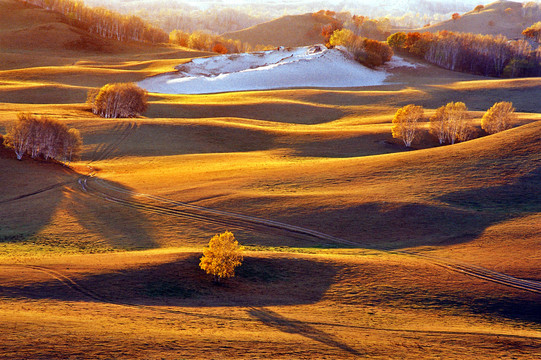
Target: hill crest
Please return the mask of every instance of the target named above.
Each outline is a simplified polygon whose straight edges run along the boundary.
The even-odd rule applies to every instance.
[[[239,31],[224,33],[223,37],[235,40],[240,40],[244,43],[248,43],[254,45],[263,45],[293,47],[307,46],[320,43],[324,43],[324,39],[321,33],[322,26],[329,24],[335,19],[331,17],[319,14],[308,13],[300,15],[288,15]]]
[[[537,21],[533,16],[527,16],[522,3],[511,1],[498,1],[487,5],[478,11],[472,10],[463,14],[457,19],[451,19],[426,27],[413,30],[413,31],[426,32],[424,31],[435,32],[445,30],[455,32],[470,33],[486,35],[503,35],[510,39],[523,39],[522,31],[533,23]]]

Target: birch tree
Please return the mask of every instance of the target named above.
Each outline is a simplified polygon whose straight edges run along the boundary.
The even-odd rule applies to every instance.
[[[418,122],[424,115],[424,110],[422,106],[418,106],[410,104],[406,106],[399,109],[396,113],[392,121],[393,124],[392,129],[392,134],[393,138],[397,138],[402,139],[406,147],[410,147],[413,141],[418,130]]]

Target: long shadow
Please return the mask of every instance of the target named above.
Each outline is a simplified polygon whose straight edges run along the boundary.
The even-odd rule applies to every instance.
[[[506,184],[453,192],[436,198],[442,205],[432,205],[423,203],[375,202],[339,209],[329,209],[321,208],[316,211],[302,208],[288,208],[287,215],[274,214],[275,219],[287,223],[292,223],[356,242],[361,246],[383,250],[393,250],[408,247],[449,245],[469,242],[475,240],[489,227],[502,222],[540,212],[541,208],[541,167],[537,167],[529,173]],[[267,203],[277,202],[277,198],[259,198],[262,207]]]
[[[106,155],[100,155],[102,159],[125,156],[161,156],[214,153],[242,152],[267,150],[273,148],[277,136],[270,132],[259,130],[204,124],[185,124],[177,123],[169,125],[162,123],[145,123],[139,125],[137,131],[133,133],[113,151]],[[95,148],[84,155],[84,159],[96,159],[96,153],[101,154],[103,150],[103,140],[114,141],[115,137],[108,132],[103,131],[86,137],[85,141]]]
[[[142,249],[155,248],[159,246],[157,240],[153,234],[153,228],[157,225],[150,220],[147,214],[140,210],[132,207],[128,207],[110,202],[100,196],[95,196],[92,192],[86,193],[77,184],[66,195],[72,204],[70,212],[80,226],[85,229],[81,235],[93,234],[106,248],[121,249]],[[111,185],[126,190],[132,190],[118,183],[108,181]],[[129,201],[132,197],[126,196]]]
[[[476,211],[489,211],[495,213],[501,214],[506,217],[512,217],[516,215],[535,213],[541,211],[541,166],[534,169],[529,173],[508,184],[475,190],[466,190],[456,192],[442,196],[440,199],[452,205]]]
[[[297,334],[323,344],[340,349],[357,356],[361,356],[363,354],[344,343],[342,343],[323,331],[316,328],[301,321],[289,319],[277,313],[265,308],[253,308],[248,311],[248,314],[270,327],[274,328],[280,331],[291,334]]]
[[[282,103],[277,102],[273,103],[245,104],[218,105],[214,104],[152,104],[145,115],[152,118],[175,118],[180,116],[184,118],[202,118],[227,117],[244,118],[267,121],[272,121],[282,123],[307,124],[315,124],[324,123],[342,118],[345,114],[342,110],[338,109],[306,104]]]
[[[246,257],[241,267],[237,269],[237,276],[215,285],[211,277],[199,268],[200,253],[180,254],[179,259],[161,264],[136,268],[125,268],[99,274],[73,278],[79,286],[110,302],[134,305],[168,305],[188,307],[251,307],[308,304],[317,303],[333,283],[336,276],[340,270],[340,266],[317,261],[279,257],[275,258]],[[54,299],[78,301],[94,300],[56,280],[52,279],[25,286],[1,286],[2,295],[13,297],[22,296],[35,299]]]
[[[77,182],[81,175],[59,164],[24,159],[22,162],[10,158],[1,160],[4,167],[0,175],[0,183],[7,188],[0,195],[0,242],[26,244],[45,245],[67,249],[71,251],[102,251],[117,248],[153,248],[158,246],[151,231],[153,225],[145,214],[135,209],[130,209],[108,203],[104,200],[82,192]],[[57,221],[67,230],[57,228]]]
[[[78,288],[54,278],[17,284],[10,279],[9,283],[0,283],[0,296],[7,298],[49,299],[65,301],[105,302],[131,306],[169,306],[172,313],[178,312],[196,316],[190,309],[205,308],[243,307],[253,308],[316,304],[327,294],[331,300],[340,304],[411,309],[425,308],[464,314],[478,314],[528,322],[537,326],[541,323],[541,304],[539,295],[521,292],[501,292],[496,288],[482,287],[477,291],[465,291],[464,287],[447,286],[441,283],[434,287],[418,284],[415,275],[411,278],[396,269],[389,269],[384,265],[363,267],[288,257],[246,257],[242,266],[237,269],[237,276],[219,285],[214,284],[211,277],[198,268],[200,253],[187,253],[177,255],[167,262],[156,265],[145,265],[135,268],[113,268],[93,275],[81,274],[70,276]],[[323,343],[342,348],[342,344],[326,334],[300,322],[287,319],[268,311],[257,309],[250,312],[252,317],[284,332],[297,333]],[[384,272],[389,270],[404,277],[400,279],[390,279]],[[352,279],[339,280],[341,274],[352,274]],[[331,286],[337,286],[339,293],[328,292]],[[40,271],[29,266],[23,271]],[[70,272],[62,271],[66,276]]]

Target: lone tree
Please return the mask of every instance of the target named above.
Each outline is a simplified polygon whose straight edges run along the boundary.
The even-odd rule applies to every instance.
[[[515,109],[511,102],[498,102],[493,105],[484,115],[481,121],[481,126],[487,133],[492,134],[508,129],[512,127],[511,123],[516,117],[515,113]]]
[[[481,5],[477,5],[474,9],[474,11],[476,11],[478,13],[482,10],[484,9],[484,5],[480,4]]]
[[[106,118],[126,118],[138,116],[145,112],[148,106],[148,93],[133,83],[114,83],[105,85],[99,90],[93,89],[88,92],[87,98],[87,102],[91,107],[93,113]]]
[[[220,283],[222,279],[227,278],[234,277],[236,267],[240,266],[243,260],[242,248],[235,239],[233,233],[227,231],[221,234],[216,234],[210,241],[208,247],[203,252],[203,257],[200,258],[200,268],[213,276],[216,283]]]
[[[392,134],[393,138],[398,138],[402,139],[406,147],[410,147],[414,139],[418,129],[418,120],[424,116],[424,110],[422,106],[418,106],[410,104],[406,106],[399,109],[396,113],[393,119]]]

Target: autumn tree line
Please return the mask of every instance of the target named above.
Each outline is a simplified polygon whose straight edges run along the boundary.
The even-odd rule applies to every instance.
[[[260,44],[254,45],[238,40],[227,39],[219,35],[212,34],[208,32],[202,31],[187,32],[180,30],[173,30],[169,35],[169,42],[181,46],[197,50],[213,52],[221,54],[250,52],[255,51],[260,51],[274,49],[276,46],[262,45]]]
[[[95,8],[84,5],[83,1],[73,0],[21,0],[22,2],[34,5],[44,9],[54,11],[64,15],[79,27],[97,35],[102,37],[125,42],[129,41],[153,43],[164,43],[168,42],[168,34],[161,29],[153,26],[139,17],[134,15],[128,16],[103,8]]]
[[[426,32],[422,33],[416,32],[405,33],[399,32],[392,35],[387,39],[388,44],[395,50],[409,53],[441,67],[451,70],[464,72],[486,76],[500,77],[504,76],[509,77],[534,76],[541,74],[541,50],[534,51],[529,43],[525,40],[510,40],[502,35],[485,35],[466,33],[457,33],[446,31],[441,31],[434,33]]]
[[[474,138],[477,132],[471,121],[466,105],[462,102],[451,102],[443,106],[439,107],[429,119],[429,132],[438,139],[440,145],[466,141]],[[424,107],[411,104],[397,110],[392,121],[392,136],[403,141],[405,146],[410,147],[415,139],[419,134],[421,123],[425,118]],[[481,127],[487,134],[493,134],[511,128],[512,124],[516,117],[514,108],[511,102],[497,102],[483,115],[481,122]]]
[[[37,117],[28,113],[19,113],[14,124],[8,127],[6,135],[4,137],[4,145],[13,149],[18,160],[22,160],[25,155],[27,155],[34,159],[55,160],[69,163],[74,160],[79,156],[82,145],[82,139],[78,130],[73,128],[69,128],[63,123],[59,121],[45,116]]]

